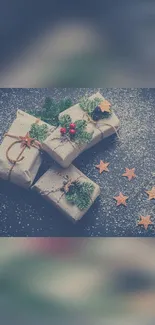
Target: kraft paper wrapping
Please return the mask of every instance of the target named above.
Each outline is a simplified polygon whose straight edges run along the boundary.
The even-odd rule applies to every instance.
[[[55,166],[50,169],[33,185],[32,189],[36,190],[39,193],[47,200],[50,202],[70,219],[74,222],[75,222],[81,219],[82,217],[88,210],[95,200],[100,194],[100,189],[98,185],[92,181],[73,165],[69,165],[71,166],[67,169],[64,169],[60,167]],[[73,181],[76,180],[80,175],[80,182],[84,182],[85,181],[93,184],[95,188],[93,193],[91,197],[91,201],[90,206],[86,209],[81,211],[76,205],[73,205],[67,202],[67,201],[64,194],[62,197],[62,191],[58,190],[59,191],[56,190],[63,186],[63,182],[66,175],[68,175]],[[57,192],[53,193],[49,191],[55,191]]]
[[[73,141],[73,145],[69,142],[62,143],[60,139],[54,139],[60,137],[60,128],[58,128],[48,136],[46,140],[43,143],[43,149],[55,160],[63,167],[66,168],[84,151],[90,148],[105,138],[115,133],[114,128],[118,129],[120,124],[118,119],[114,112],[112,114],[108,119],[101,120],[98,122],[100,125],[100,130],[92,123],[88,121],[88,119],[83,110],[81,109],[79,103],[61,113],[58,117],[61,117],[66,114],[70,115],[73,122],[77,120],[87,120],[87,132],[94,132],[91,142],[88,145],[87,143],[78,147]],[[94,99],[95,97],[100,98],[104,101],[104,97],[99,93],[97,93],[90,97],[90,99]],[[111,124],[111,126],[102,124],[107,123]]]
[[[26,147],[23,153],[24,158],[21,162],[17,162],[12,169],[10,177],[10,181],[16,184],[25,188],[30,187],[33,182],[35,177],[42,162],[41,154],[39,149],[32,147],[30,149]],[[36,118],[18,109],[16,118],[9,129],[8,134],[19,136],[25,136],[27,132],[29,132],[32,124],[36,122]],[[1,145],[0,146],[0,177],[4,179],[4,180],[8,180],[9,175],[12,165],[9,161],[6,156],[6,152],[9,147],[12,143],[16,141],[15,139],[7,136],[5,136]],[[16,143],[10,150],[10,155],[12,159],[16,159],[21,151],[21,143]],[[43,124],[41,121],[38,123]]]

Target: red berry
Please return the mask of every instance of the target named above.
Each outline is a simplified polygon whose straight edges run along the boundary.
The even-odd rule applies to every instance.
[[[69,132],[71,135],[75,135],[76,134],[76,130],[74,129],[70,129]]]
[[[64,135],[67,131],[68,130],[64,127],[63,126],[60,130],[61,134]]]
[[[75,129],[76,128],[76,124],[75,123],[71,123],[70,125],[70,129]]]

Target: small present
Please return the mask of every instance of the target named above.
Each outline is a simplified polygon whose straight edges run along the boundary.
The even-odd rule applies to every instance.
[[[100,189],[98,185],[92,181],[74,166],[70,164],[70,166],[67,170],[57,166],[54,166],[50,169],[33,185],[32,189],[36,190],[41,195],[50,202],[57,208],[66,215],[73,221],[75,222],[81,219],[84,214],[86,213],[100,193]]]
[[[119,134],[118,133],[119,124],[119,120],[113,111],[110,103],[106,100],[103,97],[99,92],[89,98],[82,98],[79,104],[77,104],[66,110],[59,115],[60,126],[54,130],[50,134],[43,143],[43,149],[55,160],[63,167],[66,168],[84,151],[90,148],[105,138],[115,133]]]
[[[49,131],[52,127],[48,126],[44,123],[38,119],[18,109],[16,118],[12,124],[8,132],[4,136],[3,142],[0,146],[0,177],[4,179],[12,182],[25,188],[30,187],[33,182],[35,177],[42,162],[41,152],[42,146],[42,142],[47,136]]]

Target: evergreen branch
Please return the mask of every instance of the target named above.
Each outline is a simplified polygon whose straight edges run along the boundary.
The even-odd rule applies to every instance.
[[[59,119],[59,122],[61,127],[66,129],[65,131],[67,136],[69,136],[70,140],[73,141],[79,145],[81,145],[85,143],[88,143],[92,140],[93,132],[90,133],[85,130],[87,126],[87,122],[84,120],[79,120],[75,121],[75,134],[72,136],[69,131],[70,131],[70,125],[72,122],[71,117],[67,114],[63,116]]]
[[[70,116],[66,114],[59,119],[59,123],[61,127],[66,127],[64,128],[69,129],[69,126],[71,122],[72,121]]]
[[[81,143],[81,145],[85,143],[88,143],[92,140],[93,132],[91,133],[89,133],[85,131],[81,130],[82,131],[76,134],[74,139],[76,143],[80,145]]]
[[[103,100],[104,99],[95,98],[92,100],[91,101],[88,97],[84,96],[86,97],[81,98],[80,103],[79,102],[81,109],[82,107],[82,111],[83,110],[90,115],[92,114],[94,110]]]
[[[78,120],[76,121],[75,122],[76,126],[76,130],[81,131],[85,129],[87,125],[87,124],[86,120]]]
[[[48,128],[46,124],[39,126],[39,125],[35,123],[33,124],[32,125],[29,133],[30,135],[30,137],[35,139],[41,143],[47,138],[48,134]]]
[[[58,102],[57,102],[49,97],[48,96],[45,100],[45,102],[41,110],[38,110],[40,111],[33,109],[35,110],[28,111],[28,113],[34,116],[51,125],[55,126],[59,126],[59,114],[67,109],[73,105],[72,101],[70,98],[66,98]]]
[[[91,202],[91,197],[93,193],[95,188],[93,184],[92,183],[84,182],[83,183],[78,181],[79,182],[74,182],[70,188],[68,193],[65,194],[66,196],[67,201],[74,205],[75,205],[81,210],[88,208]]]
[[[86,97],[81,98],[79,104],[82,110],[88,114],[92,119],[96,121],[100,119],[104,119],[109,117],[110,116],[112,112],[109,112],[111,113],[105,111],[105,112],[100,111],[100,113],[97,113],[95,112],[98,107],[103,101],[103,99],[95,98],[92,100],[85,96]]]

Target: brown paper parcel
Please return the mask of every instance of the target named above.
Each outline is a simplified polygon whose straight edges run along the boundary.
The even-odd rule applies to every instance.
[[[40,150],[34,147],[30,148],[26,147],[23,153],[24,159],[21,161],[16,163],[13,168],[10,174],[10,170],[12,167],[12,163],[7,159],[6,154],[7,149],[16,141],[15,139],[7,136],[5,136],[2,143],[0,147],[0,177],[7,181],[10,177],[10,181],[22,187],[27,188],[31,186],[41,164],[42,160]],[[14,135],[18,137],[19,136],[25,136],[27,132],[29,132],[32,124],[36,122],[36,118],[18,109],[16,118],[9,129],[8,134]],[[9,154],[11,158],[16,160],[21,151],[21,143],[15,143],[10,150]],[[39,121],[40,124],[43,124],[43,121]]]
[[[60,128],[58,128],[53,132],[47,138],[43,143],[43,149],[55,160],[63,167],[66,168],[84,151],[90,148],[99,142],[104,138],[110,136],[115,133],[115,130],[119,128],[119,120],[113,111],[112,115],[109,118],[99,121],[100,127],[98,128],[94,124],[89,121],[87,116],[83,110],[81,109],[79,103],[61,113],[58,117],[61,117],[66,114],[70,115],[73,122],[77,120],[87,120],[87,132],[94,132],[91,142],[80,146],[80,147],[73,142],[73,146],[69,141],[63,143],[59,140],[60,136]],[[90,99],[94,99],[95,97],[100,98],[104,100],[103,96],[99,92],[90,97]],[[106,125],[107,122],[110,125]]]
[[[81,219],[82,217],[88,210],[95,200],[100,194],[100,189],[98,185],[92,181],[74,166],[70,165],[69,169],[64,169],[60,167],[55,166],[50,169],[36,182],[32,188],[42,195],[42,196],[50,202],[68,217],[74,222],[75,222]],[[78,179],[80,176],[80,182],[84,182],[85,181],[93,184],[94,186],[94,191],[91,197],[91,201],[90,206],[86,209],[81,211],[76,205],[72,205],[66,200],[65,195],[62,195],[62,191],[60,190],[56,191],[61,187],[63,187],[63,182],[66,175],[68,175],[70,179],[74,181]],[[54,191],[56,192],[51,192]]]

